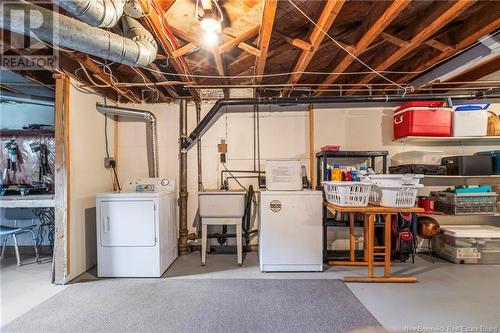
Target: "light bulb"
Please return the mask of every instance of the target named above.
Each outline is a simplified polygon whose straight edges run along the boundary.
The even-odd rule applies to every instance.
[[[220,30],[220,22],[215,19],[216,18],[210,17],[205,17],[201,20],[200,24],[203,30],[208,31],[216,31]]]
[[[207,30],[204,37],[205,41],[208,45],[213,45],[217,44],[218,40],[218,35],[216,31],[214,30]]]

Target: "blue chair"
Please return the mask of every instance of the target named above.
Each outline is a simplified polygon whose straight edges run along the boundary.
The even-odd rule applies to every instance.
[[[14,242],[15,251],[17,262],[17,266],[21,266],[21,262],[19,250],[18,246],[17,235],[25,233],[31,233],[33,241],[35,253],[36,261],[38,264],[40,261],[35,232],[32,230],[37,226],[35,222],[35,216],[32,209],[24,208],[6,208],[4,211],[4,216],[2,221],[11,220],[9,221],[14,221],[13,226],[0,225],[0,237],[3,237],[3,243],[0,258],[3,259],[8,237],[12,237]],[[31,220],[31,225],[25,226],[17,226],[18,220]]]

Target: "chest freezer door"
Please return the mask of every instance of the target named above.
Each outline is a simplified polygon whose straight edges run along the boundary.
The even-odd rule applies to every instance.
[[[322,195],[284,195],[282,196],[261,196],[261,229],[260,233],[261,251],[260,255],[265,264],[280,265],[322,264],[322,220],[321,216],[322,208]]]
[[[101,222],[99,221],[100,242],[101,246],[112,247],[141,247],[154,246],[156,241],[155,205],[154,201],[104,201],[99,204]]]

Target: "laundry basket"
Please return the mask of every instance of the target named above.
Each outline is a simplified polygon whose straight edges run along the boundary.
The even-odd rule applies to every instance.
[[[407,208],[414,207],[416,200],[418,188],[424,187],[421,183],[416,185],[376,185],[372,187],[369,201],[371,204],[394,208]]]
[[[382,186],[392,186],[411,185],[415,185],[419,184],[421,179],[424,178],[424,174],[379,174],[375,175],[367,175],[364,180],[368,182],[372,182],[377,185]]]
[[[368,205],[372,185],[371,183],[361,182],[335,181],[326,181],[322,183],[324,187],[326,200],[330,203],[341,206],[348,207],[364,207]]]

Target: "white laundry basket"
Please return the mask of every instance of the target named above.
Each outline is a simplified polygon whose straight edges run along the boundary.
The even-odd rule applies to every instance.
[[[372,184],[365,182],[334,181],[324,181],[323,183],[326,200],[330,203],[341,206],[348,207],[364,207],[368,205]]]
[[[420,174],[378,174],[376,175],[368,175],[363,179],[367,182],[372,182],[376,185],[383,186],[392,186],[411,185],[415,185],[419,184],[424,175]]]
[[[371,204],[378,205],[385,207],[398,208],[407,208],[414,207],[416,200],[418,188],[424,187],[421,183],[416,185],[377,185],[373,186],[371,192],[369,201]]]

